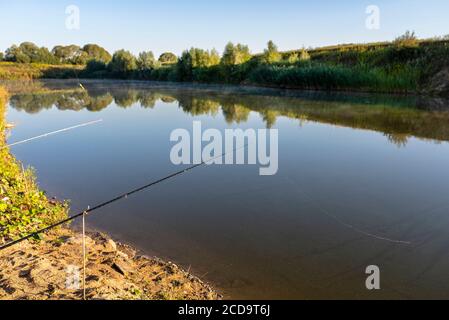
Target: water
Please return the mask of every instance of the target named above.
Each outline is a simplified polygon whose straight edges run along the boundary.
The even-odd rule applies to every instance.
[[[176,262],[210,282],[229,298],[279,299],[400,298],[449,298],[449,135],[449,109],[441,102],[430,104],[412,98],[310,94],[267,90],[182,86],[102,81],[84,82],[88,92],[81,91],[74,82],[15,83],[7,119],[17,125],[8,139],[10,143],[43,133],[98,119],[104,122],[13,147],[12,151],[23,163],[36,168],[39,184],[51,195],[71,200],[73,213],[181,169],[170,162],[170,132],[178,127],[191,130],[194,119],[202,121],[203,128],[275,128],[279,130],[279,172],[276,176],[260,177],[257,166],[212,166],[202,167],[100,210],[88,219],[89,225],[134,245],[146,252]],[[380,266],[382,291],[368,291],[365,287],[367,265]],[[411,244],[397,243],[389,240],[407,241]]]

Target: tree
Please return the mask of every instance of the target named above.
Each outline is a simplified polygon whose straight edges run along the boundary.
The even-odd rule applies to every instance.
[[[150,70],[155,68],[159,66],[159,62],[155,60],[154,53],[151,51],[144,52],[146,51],[139,53],[136,63],[139,70]]]
[[[58,60],[51,54],[47,48],[43,47],[40,48],[31,42],[23,42],[18,46],[14,45],[6,50],[5,60],[9,61],[21,63],[42,63],[53,64],[58,63]]]
[[[216,49],[212,49],[210,53],[209,62],[209,66],[212,66],[220,64],[220,60],[221,60],[220,56],[217,50]]]
[[[30,62],[41,63],[45,63],[52,64],[57,63],[57,59],[53,56],[47,48],[43,47],[39,48],[38,46],[31,42],[23,42],[19,47],[20,50],[26,55],[30,58]]]
[[[162,54],[161,54],[158,60],[162,65],[169,64],[174,64],[178,62],[178,57],[174,54],[170,52],[166,52]]]
[[[12,45],[12,46],[7,49],[6,49],[4,58],[6,61],[22,63],[28,63],[30,62],[30,58],[23,53],[17,45]]]
[[[214,49],[210,51],[197,48],[191,48],[189,52],[191,58],[190,60],[192,69],[193,68],[205,68],[213,66],[219,64],[220,60],[220,58],[218,52]]]
[[[52,50],[52,54],[58,59],[60,63],[75,64],[86,64],[89,59],[88,54],[84,51],[77,45],[72,45],[64,46],[58,45],[60,46],[55,46]]]
[[[230,42],[226,45],[221,62],[224,65],[236,65],[244,63],[250,60],[251,59],[251,55],[248,46],[240,44],[235,45],[231,42]]]
[[[108,51],[101,47],[95,44],[86,44],[83,48],[82,50],[87,53],[88,57],[88,60],[96,60],[101,61],[105,63],[109,63],[112,59],[111,55]]]
[[[128,51],[126,51],[122,49],[123,50],[116,51],[113,56],[108,66],[112,72],[118,73],[121,74],[126,74],[133,71],[137,69],[137,64],[136,59],[133,54]]]
[[[270,40],[267,45],[267,49],[265,49],[263,58],[264,62],[271,64],[272,63],[278,62],[282,59],[282,55],[279,52],[277,47],[274,43],[274,42]]]
[[[191,81],[192,79],[192,65],[193,67],[191,54],[189,51],[185,50],[182,54],[177,63],[176,67],[176,71],[178,80],[183,81]]]
[[[3,61],[4,60],[4,56],[3,52],[0,52],[0,61]]]
[[[414,31],[409,31],[407,30],[404,34],[398,37],[394,40],[394,44],[399,47],[417,47],[419,44],[418,39]]]

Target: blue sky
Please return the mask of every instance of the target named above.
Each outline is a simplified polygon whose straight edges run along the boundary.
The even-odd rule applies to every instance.
[[[221,52],[226,43],[230,41],[248,44],[253,52],[261,52],[269,39],[275,40],[281,50],[341,43],[391,40],[408,29],[413,30],[421,37],[449,34],[449,0],[343,0],[339,1],[331,0],[271,0],[248,1],[226,0],[171,0],[165,1],[141,0],[116,1],[94,0],[27,0],[0,0],[0,50],[3,51],[13,43],[18,44],[24,41],[31,41],[41,46],[53,47],[58,44],[74,44],[97,43],[112,51],[124,48],[136,53],[145,50],[153,50],[157,55],[166,50],[180,54],[182,50],[193,46],[207,49],[216,48]],[[366,7],[373,4],[380,8],[381,30],[369,30],[365,27]],[[80,9],[80,30],[68,30],[65,26],[66,15],[65,8],[69,5],[77,5]]]

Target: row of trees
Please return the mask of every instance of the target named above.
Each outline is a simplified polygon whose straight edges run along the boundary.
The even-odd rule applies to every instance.
[[[6,50],[4,54],[0,52],[0,60],[22,63],[68,64],[81,65],[86,65],[93,60],[97,64],[102,64],[107,65],[111,63],[111,70],[122,71],[154,69],[166,65],[176,64],[179,58],[174,54],[170,52],[163,53],[157,60],[152,51],[146,51],[142,52],[136,57],[132,55],[129,51],[119,50],[112,55],[105,49],[95,44],[87,44],[82,47],[75,45],[62,46],[62,45],[55,46],[51,51],[44,47],[39,47],[35,44],[31,42],[25,42],[18,45],[13,45]],[[242,64],[253,58],[247,45],[228,43],[225,48],[221,57],[216,49],[208,50],[194,48],[184,51],[179,59],[185,64],[194,68],[202,68],[209,67],[220,64],[229,65],[237,65]],[[277,47],[272,41],[269,41],[267,48],[263,55],[262,60],[268,63],[274,63],[282,60],[282,56]],[[300,57],[294,57],[291,62],[301,59]]]
[[[361,89],[388,92],[412,92],[437,70],[447,65],[447,54],[449,47],[444,41],[422,45],[413,32],[407,32],[389,45],[384,44],[377,46],[372,45],[348,47],[347,45],[310,52],[304,48],[301,50],[281,53],[273,41],[269,41],[263,53],[259,55],[252,55],[247,45],[228,43],[221,56],[215,49],[211,50],[192,48],[183,52],[179,58],[172,53],[164,53],[157,59],[152,51],[143,51],[136,56],[125,50],[116,51],[112,56],[103,48],[96,45],[55,47],[52,52],[29,43],[22,44],[18,47],[14,46],[7,50],[5,58],[10,61],[43,62],[39,59],[56,59],[58,63],[86,63],[86,67],[78,76],[86,78],[122,78],[143,80],[241,84],[246,83],[283,87],[289,87],[310,89],[343,90]]]
[[[104,69],[117,73],[129,73],[133,71],[139,71],[143,72],[157,69],[165,65],[169,65],[176,68],[179,74],[188,76],[196,69],[212,68],[219,65],[231,67],[244,64],[255,58],[258,62],[271,64],[283,61],[283,57],[274,43],[269,40],[267,48],[262,56],[255,56],[252,55],[248,46],[239,43],[235,45],[231,42],[227,44],[221,57],[216,49],[208,50],[197,48],[186,49],[179,58],[171,53],[165,53],[156,60],[154,54],[150,51],[142,52],[136,57],[131,52],[124,50],[120,50],[114,53],[110,62],[99,65],[98,60],[92,61],[87,67],[87,71],[96,71]],[[304,48],[300,55],[296,54],[289,57],[286,62],[293,63],[298,61],[311,59],[310,56]]]
[[[0,52],[0,61],[5,61],[23,63],[65,64],[85,65],[92,61],[105,64],[110,63],[113,57],[107,50],[100,46],[95,44],[87,44],[82,47],[75,45],[62,46],[62,45],[55,46],[51,51],[44,47],[39,47],[35,44],[31,42],[22,42],[19,46],[13,45],[4,52]],[[160,65],[171,64],[176,63],[178,58],[175,54],[168,52],[162,54],[156,62],[151,52],[144,52],[139,55],[139,60],[144,61],[147,66],[151,64],[151,68]],[[121,50],[116,53],[121,55]]]
[[[162,73],[169,69],[177,74],[177,80],[192,80],[194,70],[199,69],[209,69],[218,66],[227,66],[229,67],[242,65],[254,58],[263,62],[272,63],[282,61],[282,56],[274,43],[270,41],[267,49],[261,58],[256,58],[252,55],[248,46],[241,44],[228,43],[225,48],[221,56],[216,49],[208,50],[197,48],[186,49],[179,58],[172,53],[164,53],[157,60],[152,51],[144,51],[135,56],[130,52],[125,50],[116,51],[108,61],[100,59],[92,59],[88,61],[84,76],[101,76],[103,75],[126,76],[138,74],[140,78],[155,78],[151,75],[154,70],[163,69]]]

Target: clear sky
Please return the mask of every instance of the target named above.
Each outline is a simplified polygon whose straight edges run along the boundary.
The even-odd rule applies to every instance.
[[[168,50],[180,55],[182,50],[193,46],[207,49],[216,48],[221,52],[228,41],[239,42],[249,45],[253,53],[262,51],[269,39],[275,40],[281,50],[295,49],[305,46],[318,46],[331,44],[390,40],[409,29],[415,31],[420,38],[449,34],[449,0],[308,0],[245,0],[145,0],[110,1],[100,0],[0,0],[0,50],[3,51],[13,43],[18,44],[24,41],[32,41],[39,45],[51,48],[58,44],[73,44],[98,43],[110,51],[124,48],[136,53],[145,50],[152,50],[157,54]],[[366,28],[365,23],[367,16],[366,11],[367,5],[377,5],[380,10],[380,30],[370,30]],[[77,5],[80,10],[80,30],[70,30],[66,28],[66,8],[70,5]]]

